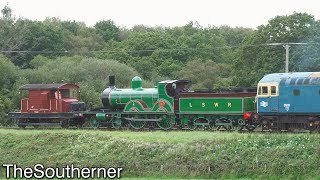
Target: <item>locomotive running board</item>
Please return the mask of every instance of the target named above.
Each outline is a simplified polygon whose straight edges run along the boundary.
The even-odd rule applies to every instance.
[[[29,126],[38,125],[53,126],[58,126],[56,125],[60,126],[62,124],[58,123],[19,123],[16,125],[24,125]]]
[[[160,119],[144,119],[130,118],[125,118],[127,117],[123,118],[130,121],[148,121],[157,122],[162,120]]]

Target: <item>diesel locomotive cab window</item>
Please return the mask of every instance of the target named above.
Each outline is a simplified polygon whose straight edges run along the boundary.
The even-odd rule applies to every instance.
[[[268,95],[268,87],[266,86],[261,86],[259,87],[259,91],[258,95]]]
[[[268,87],[266,86],[262,86],[262,95],[268,95]]]
[[[276,86],[271,86],[271,95],[275,96],[276,94],[277,96],[277,90]]]

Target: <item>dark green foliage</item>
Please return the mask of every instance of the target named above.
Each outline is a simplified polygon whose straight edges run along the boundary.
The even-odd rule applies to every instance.
[[[232,28],[228,26],[222,26],[218,28],[221,35],[226,41],[229,46],[236,46],[234,47],[241,45],[241,44],[246,37],[254,33],[254,30],[249,28],[244,28],[240,27]]]
[[[113,40],[115,41],[119,40],[119,36],[120,30],[115,24],[112,20],[106,20],[108,21],[103,20],[96,23],[95,26],[94,26],[98,34],[102,36],[105,42],[110,42],[108,41]]]
[[[10,60],[2,55],[0,55],[0,70],[1,68],[0,75],[0,89],[2,92],[5,91],[9,91],[12,87],[16,80],[18,76],[18,68],[14,66],[12,62],[10,62]]]
[[[19,74],[19,68],[15,67],[11,61],[2,55],[0,55],[0,107],[0,124],[5,125],[9,125],[12,123],[6,118],[6,114],[12,110],[16,109],[20,106],[19,105],[20,100],[18,94],[18,90],[16,87],[19,83],[20,85]]]
[[[189,61],[186,65],[179,73],[179,77],[182,79],[187,79],[191,80],[193,85],[192,87],[198,89],[204,88],[213,89],[217,89],[223,87],[229,87],[231,82],[231,79],[227,78],[231,76],[231,69],[230,65],[226,64],[215,63],[214,61],[209,60],[205,61],[197,60],[192,60],[194,61]]]
[[[62,32],[58,27],[47,25],[41,22],[21,19],[19,19],[14,23],[7,24],[9,23],[4,20],[0,21],[0,23],[6,26],[0,26],[1,37],[5,37],[0,44],[0,50],[10,51],[5,54],[5,55],[10,58],[15,65],[25,68],[29,67],[29,62],[34,56],[40,52],[48,52],[55,51],[64,52]],[[47,56],[53,56],[58,54],[49,53]],[[10,52],[12,51],[26,51],[28,52]],[[31,53],[28,51],[32,51]]]
[[[94,56],[94,54],[88,52],[91,51],[97,51],[102,49],[105,45],[105,43],[102,37],[98,34],[94,28],[87,27],[84,23],[72,21],[63,21],[59,19],[55,18],[48,18],[43,22],[47,25],[57,27],[61,29],[63,38],[63,43],[64,49],[67,53],[68,54],[74,54],[90,56]]]
[[[177,73],[185,66],[187,62],[194,59],[205,60],[211,60],[220,63],[228,63],[232,62],[232,57],[231,50],[225,47],[227,44],[216,28],[204,28],[196,23],[191,22],[183,27],[166,28],[158,27],[154,28],[150,28],[143,26],[136,26],[132,28],[132,32],[126,30],[127,38],[120,42],[110,42],[105,50],[108,52],[99,54],[99,57],[105,58],[116,59],[137,69],[144,79],[154,80],[155,77],[171,78],[179,78]]]
[[[13,107],[14,106],[10,99],[6,96],[2,96],[4,95],[0,96],[0,125],[6,126],[14,124],[13,123],[13,122],[9,120],[6,116],[6,115]]]

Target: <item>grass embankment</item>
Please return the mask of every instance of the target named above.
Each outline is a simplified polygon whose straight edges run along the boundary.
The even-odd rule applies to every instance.
[[[31,167],[39,162],[47,167],[64,167],[71,164],[84,167],[98,166],[109,167],[120,166],[124,168],[123,177],[160,177],[183,178],[187,177],[200,178],[299,178],[320,178],[320,134],[246,134],[237,133],[192,131],[188,132],[166,132],[162,131],[148,132],[114,131],[60,130],[0,130],[0,163],[15,163],[23,167]],[[0,178],[4,176],[4,169],[1,169]]]

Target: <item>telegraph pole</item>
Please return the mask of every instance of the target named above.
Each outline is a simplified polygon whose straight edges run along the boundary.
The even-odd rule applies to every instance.
[[[290,45],[289,44],[286,44],[282,46],[284,47],[286,51],[286,55],[285,68],[285,72],[288,73],[289,71],[289,51]]]

